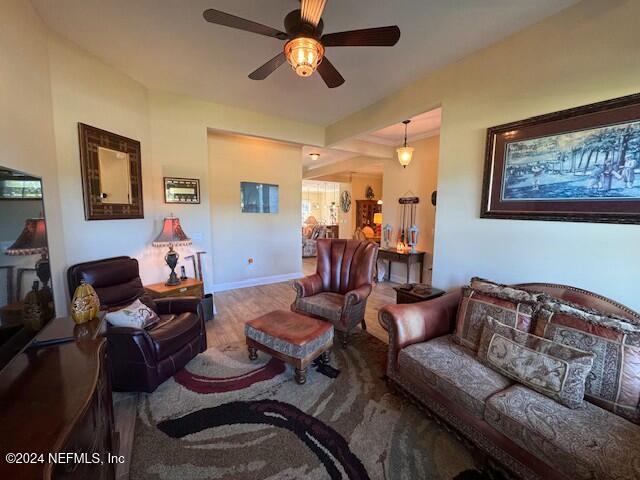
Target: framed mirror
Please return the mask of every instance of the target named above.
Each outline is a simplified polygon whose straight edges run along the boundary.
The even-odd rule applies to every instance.
[[[49,252],[42,194],[42,179],[0,166],[0,369],[30,341],[54,316],[54,307],[49,264]]]
[[[86,220],[129,219],[144,218],[143,206],[140,143],[135,140],[84,124],[79,123],[80,154],[85,215]]]

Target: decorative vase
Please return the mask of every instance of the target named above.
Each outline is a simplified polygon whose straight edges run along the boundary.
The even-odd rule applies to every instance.
[[[99,298],[93,287],[89,284],[82,281],[76,289],[74,293],[71,305],[71,315],[76,324],[82,324],[91,320],[97,316],[100,308],[100,303]]]
[[[374,199],[375,195],[373,190],[371,186],[367,186],[365,195],[368,200],[370,200]]]
[[[34,281],[32,289],[25,297],[23,303],[23,320],[25,325],[33,331],[38,331],[43,327],[42,311],[40,299],[39,285],[39,281]]]
[[[164,258],[171,271],[169,278],[165,284],[165,285],[170,286],[175,286],[180,284],[181,282],[176,273],[175,274],[175,269],[177,265],[179,257],[179,254],[174,250],[173,245],[170,245],[170,248]]]

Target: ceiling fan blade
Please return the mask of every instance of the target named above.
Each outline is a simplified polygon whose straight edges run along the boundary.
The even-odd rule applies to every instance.
[[[346,46],[392,46],[396,44],[400,37],[400,30],[398,26],[389,26],[385,27],[381,27],[341,32],[333,33],[325,35],[320,39],[325,47]]]
[[[318,65],[317,70],[320,75],[326,84],[330,88],[335,88],[345,83],[345,79],[342,76],[333,65],[325,56],[320,64]]]
[[[287,34],[271,27],[267,26],[239,17],[214,9],[208,9],[203,12],[203,16],[208,22],[250,32],[284,40],[288,38]]]
[[[286,63],[286,58],[284,52],[281,52],[249,75],[249,78],[253,80],[264,80],[280,66],[284,63]]]
[[[322,16],[327,0],[301,0],[301,18],[303,22],[313,25],[316,28]]]

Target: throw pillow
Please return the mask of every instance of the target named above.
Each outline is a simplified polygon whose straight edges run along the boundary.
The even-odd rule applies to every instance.
[[[478,350],[481,335],[486,317],[490,316],[503,323],[527,332],[531,329],[536,296],[528,292],[518,291],[515,295],[511,292],[478,285],[478,289],[467,288],[463,289],[463,294],[458,309],[456,321],[456,329],[453,338],[456,343],[476,351]],[[525,298],[527,302],[521,302],[515,298]],[[519,292],[527,294],[523,295]]]
[[[138,299],[145,305],[150,308],[153,312],[158,313],[157,303],[155,302],[154,298],[149,295],[149,294],[146,293]]]
[[[477,277],[473,277],[470,281],[470,288],[489,294],[516,302],[535,303],[539,301],[544,295],[542,292],[531,291],[507,285],[501,284]]]
[[[595,354],[593,366],[586,382],[585,398],[596,405],[626,418],[640,425],[640,327],[623,318],[603,314],[563,301],[550,298],[543,299],[543,307],[536,315],[535,334],[561,344],[577,348]]]
[[[125,307],[115,311],[109,312],[106,315],[106,319],[111,325],[121,327],[126,327],[142,329],[146,328],[158,322],[160,317],[150,308],[138,299],[131,304]]]
[[[481,361],[500,373],[520,383],[549,397],[570,408],[581,407],[584,396],[586,379],[592,368],[594,354],[556,343],[518,330],[488,317],[482,333],[478,357]]]

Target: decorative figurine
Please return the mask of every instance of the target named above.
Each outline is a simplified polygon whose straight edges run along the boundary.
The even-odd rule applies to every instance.
[[[375,196],[374,192],[371,186],[369,184],[366,189],[366,193],[365,195],[368,200],[373,200]]]
[[[416,247],[418,240],[419,228],[414,224],[409,228],[408,237],[408,242],[407,242],[410,248],[410,253],[415,253],[416,251]]]
[[[76,324],[82,324],[87,322],[96,317],[100,309],[100,302],[97,294],[92,286],[83,280],[82,279],[80,284],[75,290],[71,304],[71,315]]]
[[[389,248],[391,244],[392,228],[393,227],[389,224],[385,224],[382,232],[383,242],[384,248]]]

